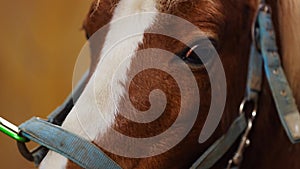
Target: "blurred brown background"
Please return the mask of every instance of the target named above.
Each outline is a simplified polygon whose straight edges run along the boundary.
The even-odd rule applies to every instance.
[[[1,36],[0,45],[0,115],[14,123],[19,124],[33,116],[37,116],[44,117],[61,103],[71,90],[72,75],[76,59],[84,43],[86,42],[84,33],[81,29],[82,23],[88,11],[91,1],[75,0],[20,0],[8,1],[0,0],[0,32]],[[0,169],[24,169],[35,168],[32,164],[23,159],[18,152],[15,142],[0,132]]]

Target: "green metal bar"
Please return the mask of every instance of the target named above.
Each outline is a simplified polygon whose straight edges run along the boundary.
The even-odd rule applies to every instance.
[[[29,141],[29,140],[23,137],[22,137],[18,134],[13,131],[0,123],[0,131],[10,137],[14,139],[15,140],[19,141],[20,142],[24,142],[22,143],[27,142]]]

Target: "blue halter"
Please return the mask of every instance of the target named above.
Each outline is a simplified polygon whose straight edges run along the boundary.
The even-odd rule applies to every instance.
[[[247,86],[245,98],[240,108],[240,116],[236,118],[230,127],[227,133],[215,142],[194,164],[190,169],[209,169],[227,152],[242,134],[242,139],[235,155],[229,162],[228,169],[234,166],[238,166],[241,162],[244,149],[249,142],[248,135],[251,130],[257,111],[257,103],[261,90],[263,67],[275,102],[279,117],[288,137],[292,143],[296,143],[300,142],[300,115],[282,67],[276,43],[276,39],[269,7],[264,4],[259,9],[253,29],[254,33],[250,56]],[[64,104],[48,116],[48,122],[38,118],[34,118],[22,124],[19,128],[21,130],[20,135],[41,145],[41,146],[30,152],[24,143],[18,142],[18,147],[22,155],[27,159],[34,162],[38,166],[49,150],[54,151],[64,156],[80,166],[87,169],[98,169],[102,168],[111,169],[120,169],[121,167],[107,156],[97,147],[89,141],[60,127],[63,122],[83,90],[87,75],[85,75],[79,86],[75,89],[75,93],[67,98]],[[250,103],[255,103],[250,118],[246,118],[244,106]]]

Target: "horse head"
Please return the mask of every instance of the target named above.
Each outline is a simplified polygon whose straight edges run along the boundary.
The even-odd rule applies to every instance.
[[[238,108],[244,96],[247,77],[247,68],[250,50],[253,20],[259,5],[259,1],[209,0],[151,0],[147,1],[137,0],[98,0],[93,3],[83,26],[89,39],[92,56],[89,79],[85,89],[64,123],[62,127],[89,140],[96,145],[108,156],[123,168],[189,168],[207,149],[211,145],[228,130],[232,122],[239,115]],[[253,148],[246,152],[246,156],[253,157],[242,165],[246,168],[250,167],[255,168],[253,155],[256,149],[266,157],[259,161],[256,168],[271,166],[271,162],[261,146],[266,146],[269,153],[276,145],[269,143],[270,139],[268,132],[270,128],[279,132],[275,134],[283,145],[288,145],[288,141],[283,133],[277,117],[269,117],[271,112],[276,111],[271,99],[268,87],[264,85],[259,109],[264,113],[253,130],[256,136],[253,140]],[[42,169],[51,168],[79,168],[76,164],[55,153],[50,151],[40,166]],[[285,1],[270,2],[273,9],[277,32],[288,32],[288,28],[280,27],[279,21],[282,25],[289,21],[278,19],[278,8],[286,5]],[[230,152],[226,157],[219,161],[214,167],[219,168],[226,166],[230,156]],[[287,72],[289,79],[295,79],[295,68],[290,68]],[[290,37],[285,34],[281,34],[284,44]],[[283,59],[288,68],[291,63],[291,59]],[[280,38],[279,43],[283,50],[290,47],[280,44]],[[293,90],[298,86],[293,82]],[[288,150],[281,154],[286,155]]]

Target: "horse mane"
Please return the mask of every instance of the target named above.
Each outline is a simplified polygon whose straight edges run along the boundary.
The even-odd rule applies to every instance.
[[[299,46],[300,42],[300,1],[298,0],[279,0],[278,3],[279,28],[281,41],[282,53],[284,68],[287,75],[288,80],[291,85],[292,89],[298,105],[300,105],[300,91],[298,90],[300,86],[300,50]]]

